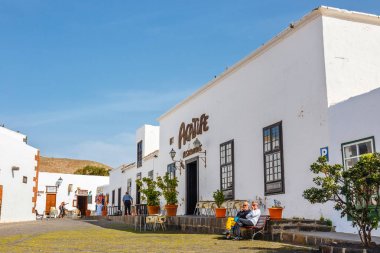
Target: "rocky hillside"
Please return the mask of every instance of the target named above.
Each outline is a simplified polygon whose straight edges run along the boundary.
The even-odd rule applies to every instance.
[[[108,169],[112,169],[111,167],[97,162],[85,160],[79,160],[64,158],[52,158],[40,156],[40,162],[39,171],[42,172],[48,172],[59,173],[72,174],[78,169],[80,169],[88,165],[93,166],[102,167]]]

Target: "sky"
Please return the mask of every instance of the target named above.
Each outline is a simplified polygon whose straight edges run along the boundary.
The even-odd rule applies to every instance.
[[[158,125],[157,118],[235,63],[249,54],[283,30],[291,23],[298,20],[316,7],[323,5],[380,15],[380,0],[335,0],[328,1],[306,0],[190,0],[109,0],[71,0],[61,1],[39,0],[0,0],[0,124],[12,130],[28,135],[28,144],[38,148],[43,156],[93,160],[115,167],[136,160],[135,130],[145,124]]]

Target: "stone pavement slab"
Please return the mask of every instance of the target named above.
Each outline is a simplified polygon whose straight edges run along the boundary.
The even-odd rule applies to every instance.
[[[304,232],[299,232],[299,234],[324,238],[329,238],[329,239],[346,241],[355,242],[360,242],[360,238],[358,234],[343,233],[337,232],[312,232],[314,231],[309,232],[303,231]],[[380,244],[380,237],[372,236],[372,241],[378,243],[376,244]]]

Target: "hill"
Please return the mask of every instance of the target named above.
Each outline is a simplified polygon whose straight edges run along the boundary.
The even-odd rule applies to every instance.
[[[58,173],[73,174],[77,169],[81,169],[87,165],[101,167],[108,169],[112,169],[112,167],[94,161],[84,160],[80,160],[64,158],[52,158],[40,156],[40,160],[39,169],[40,172],[47,172]]]

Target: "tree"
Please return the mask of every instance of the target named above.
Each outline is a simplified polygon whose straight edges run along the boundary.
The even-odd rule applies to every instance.
[[[168,205],[176,205],[178,202],[178,198],[177,200],[178,194],[177,190],[178,184],[178,180],[176,177],[170,178],[170,174],[167,172],[163,177],[159,176],[157,178],[157,186],[161,189],[163,197],[164,197]]]
[[[144,177],[144,178],[136,180],[136,184],[139,188],[140,190],[139,191],[143,194],[142,199],[147,201],[147,205],[150,206],[159,206],[160,204],[160,198],[161,194],[162,193],[157,190],[157,182],[152,179],[148,177]]]
[[[74,173],[74,174],[85,175],[90,175],[105,176],[109,176],[109,170],[105,168],[101,167],[87,165],[81,169],[76,170]]]
[[[362,155],[357,163],[352,168],[344,169],[342,165],[337,164],[333,165],[328,165],[325,157],[319,157],[316,163],[311,164],[311,171],[317,175],[312,181],[319,187],[313,187],[304,191],[303,196],[312,203],[324,203],[332,200],[335,204],[333,208],[341,212],[341,217],[348,216],[352,219],[352,226],[357,228],[363,245],[366,247],[371,247],[371,231],[379,226],[380,209],[380,153]]]

